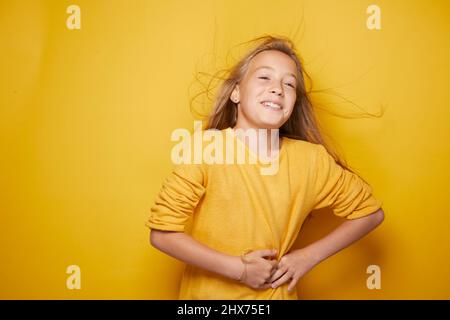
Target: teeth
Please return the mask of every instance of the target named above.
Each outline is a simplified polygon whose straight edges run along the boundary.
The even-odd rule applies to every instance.
[[[269,107],[276,110],[280,110],[282,107],[279,105],[272,102],[264,102],[263,105],[267,107]]]

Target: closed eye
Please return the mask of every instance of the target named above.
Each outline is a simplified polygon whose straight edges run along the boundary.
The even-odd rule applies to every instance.
[[[262,77],[258,77],[258,79],[269,79],[269,78],[265,76],[260,76]],[[286,83],[287,85],[293,88],[295,88],[295,86],[289,83]]]

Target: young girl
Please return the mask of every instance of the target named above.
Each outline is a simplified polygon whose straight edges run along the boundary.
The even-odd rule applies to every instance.
[[[380,201],[373,197],[371,187],[360,177],[348,168],[325,143],[318,129],[312,107],[305,88],[302,66],[291,41],[286,38],[268,36],[256,39],[263,41],[236,65],[222,85],[208,120],[207,129],[215,129],[244,147],[248,155],[270,155],[269,159],[278,163],[277,172],[270,175],[261,174],[261,164],[237,163],[219,164],[215,163],[177,164],[165,182],[152,208],[147,226],[151,228],[150,241],[153,246],[187,264],[181,283],[179,299],[297,299],[296,285],[299,279],[320,262],[353,243],[377,227],[385,219]],[[304,222],[310,211],[329,206],[336,215],[346,220],[330,234],[306,247],[296,250],[290,250]],[[246,140],[236,133],[244,130],[264,130],[271,131],[279,129],[279,136],[248,135]],[[186,230],[187,221],[193,221],[190,233]],[[265,146],[262,150],[254,146]]]

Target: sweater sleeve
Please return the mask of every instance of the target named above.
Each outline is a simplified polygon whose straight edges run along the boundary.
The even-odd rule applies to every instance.
[[[348,219],[354,219],[369,215],[377,211],[382,206],[382,202],[373,196],[371,186],[369,185],[356,174],[340,166],[328,152],[323,145],[317,145],[314,169],[315,169],[314,180],[315,199],[313,210],[325,207],[331,207],[335,215]]]
[[[150,211],[150,216],[146,225],[151,229],[156,229],[168,231],[185,231],[185,227],[192,215],[197,205],[205,192],[204,181],[204,173],[201,165],[185,164],[180,164],[175,166],[170,175],[166,178],[158,195]]]

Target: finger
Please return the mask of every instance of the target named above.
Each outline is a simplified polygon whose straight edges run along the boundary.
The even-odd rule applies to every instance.
[[[274,282],[272,284],[272,288],[275,288],[281,285],[286,282],[291,278],[290,274],[286,272],[284,275]]]
[[[295,288],[298,281],[298,277],[293,277],[288,287],[288,291],[291,292]]]
[[[262,290],[271,288],[271,284],[270,283],[266,283],[264,284],[259,288]]]
[[[277,252],[275,249],[261,249],[263,250],[258,250],[254,251],[255,254],[260,257],[271,257],[276,256]]]
[[[267,261],[271,264],[272,268],[272,272],[273,271],[275,270],[276,272],[278,265],[278,261],[274,260],[269,260]]]
[[[272,276],[269,281],[269,282],[273,283],[274,282],[284,275],[287,271],[287,268],[280,268],[282,269],[278,269]]]
[[[272,282],[272,280],[271,280],[273,275],[279,270],[277,267],[273,267],[271,270],[270,275],[267,281],[270,282]]]

